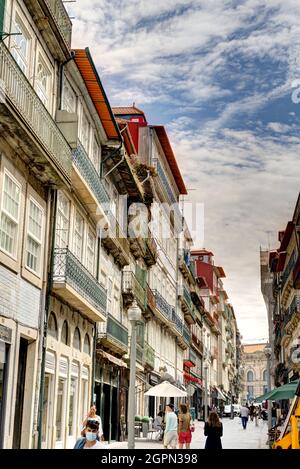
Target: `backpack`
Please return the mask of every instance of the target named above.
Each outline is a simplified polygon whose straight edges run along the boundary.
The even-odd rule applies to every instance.
[[[85,445],[86,441],[86,438],[79,438],[81,439],[77,440],[76,445],[75,443],[74,449],[83,449]]]

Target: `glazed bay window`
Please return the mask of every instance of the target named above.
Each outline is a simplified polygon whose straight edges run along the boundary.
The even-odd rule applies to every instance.
[[[58,192],[58,205],[57,216],[56,239],[56,247],[64,249],[68,247],[69,243],[69,231],[70,209],[70,201],[62,192]]]
[[[30,270],[37,274],[40,274],[41,268],[42,237],[43,227],[43,222],[44,214],[42,208],[34,201],[30,198],[29,204],[28,227],[27,241],[26,262],[26,267]]]
[[[13,40],[11,51],[12,54],[17,63],[25,75],[28,75],[28,67],[30,52],[30,36],[25,27],[18,14],[16,12],[13,30],[14,35],[12,36]]]
[[[92,275],[95,275],[95,262],[96,242],[96,238],[93,234],[91,230],[89,228],[87,239],[87,268]]]
[[[75,219],[74,234],[74,253],[78,260],[82,261],[83,251],[84,230],[84,218],[80,215],[78,211],[76,211]]]
[[[87,153],[88,155],[89,153],[90,133],[90,125],[87,117],[85,113],[83,112],[82,111],[81,126],[81,142],[83,146]]]
[[[65,79],[64,83],[63,94],[63,109],[68,112],[71,113],[76,113],[77,101],[76,95],[74,91],[69,82]]]
[[[95,134],[93,134],[93,138],[91,152],[91,160],[98,174],[99,174],[100,170],[100,147],[97,141]]]
[[[49,109],[49,91],[51,78],[51,74],[40,54],[38,59],[36,76],[35,87],[37,93],[39,97],[45,106],[45,107]]]
[[[2,202],[1,210],[0,233],[0,249],[16,259],[17,254],[18,240],[18,235],[20,212],[21,191],[21,187],[17,181],[5,171],[4,176]]]

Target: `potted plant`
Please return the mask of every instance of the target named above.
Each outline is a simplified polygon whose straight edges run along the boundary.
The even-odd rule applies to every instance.
[[[145,416],[141,419],[142,425],[142,430],[144,439],[145,438],[147,438],[149,432],[149,428],[150,418],[146,416]]]

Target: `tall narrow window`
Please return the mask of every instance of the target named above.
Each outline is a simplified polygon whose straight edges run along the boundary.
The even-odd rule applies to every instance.
[[[108,311],[111,315],[112,313],[112,300],[113,286],[113,282],[111,278],[109,278],[108,281],[107,298],[107,305]]]
[[[81,126],[81,142],[83,146],[87,153],[89,153],[89,149],[90,137],[89,133],[90,131],[90,127],[89,122],[84,112],[82,113]]]
[[[100,147],[97,141],[95,134],[93,136],[92,150],[91,153],[91,160],[98,174],[100,171]]]
[[[57,225],[56,230],[56,247],[64,249],[68,247],[69,243],[69,231],[70,209],[70,203],[69,201],[62,192],[59,192],[58,199]]]
[[[1,219],[0,228],[0,249],[15,258],[17,254],[18,236],[20,209],[21,187],[14,178],[5,172],[4,179],[4,183],[2,199]]]
[[[43,210],[31,199],[29,203],[28,229],[27,242],[26,266],[36,274],[40,274],[41,268],[41,255],[42,241],[43,219]]]
[[[81,339],[80,332],[78,328],[76,328],[74,332],[73,341],[73,345],[74,349],[81,351]]]
[[[95,276],[95,259],[96,243],[96,239],[91,230],[89,229],[87,240],[87,268],[93,276],[94,274]]]
[[[85,335],[84,346],[84,353],[88,354],[89,356],[91,352],[91,350],[90,340],[88,334]]]
[[[30,38],[28,33],[23,23],[17,14],[16,14],[13,31],[15,34],[11,37],[13,37],[13,45],[11,51],[12,54],[17,63],[25,75],[29,74],[28,73],[29,52]]]
[[[71,113],[76,113],[76,95],[68,81],[65,79],[64,83],[63,96],[63,109],[68,112]]]
[[[75,220],[74,233],[74,253],[77,258],[81,261],[82,261],[83,250],[83,246],[84,226],[84,221],[83,217],[78,213],[80,212],[76,212]]]
[[[37,66],[36,81],[35,85],[36,91],[41,100],[46,107],[48,107],[49,103],[49,89],[50,75],[51,77],[49,70],[41,56],[39,56]]]

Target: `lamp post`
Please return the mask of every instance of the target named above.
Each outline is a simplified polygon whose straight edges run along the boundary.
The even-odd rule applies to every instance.
[[[131,331],[130,354],[130,381],[129,386],[128,409],[128,449],[135,449],[135,426],[136,404],[135,390],[136,376],[136,334],[137,322],[141,321],[141,310],[135,300],[132,305],[128,310],[128,318],[131,324]]]
[[[207,422],[208,416],[208,365],[206,361],[205,361],[204,365],[205,377],[205,388],[204,407],[204,421]]]
[[[271,355],[272,351],[270,346],[271,345],[267,344],[264,350],[265,355],[267,359],[267,372],[268,388],[268,392],[272,391],[271,390]],[[272,414],[271,401],[268,401],[268,443],[270,447],[270,431],[272,427]]]

